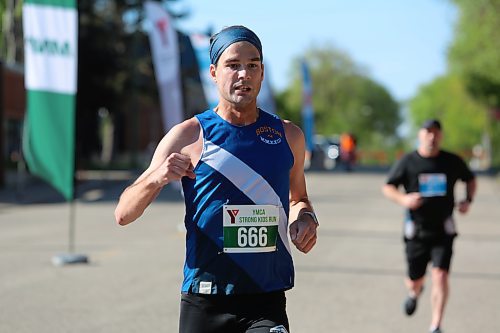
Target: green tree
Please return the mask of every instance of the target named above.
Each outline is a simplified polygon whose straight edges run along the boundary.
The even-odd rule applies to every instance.
[[[21,36],[22,32],[22,19],[21,19],[23,0],[2,0],[0,3],[0,58],[7,63],[13,64],[14,63],[21,63],[23,56],[23,45]]]
[[[78,1],[79,21],[79,60],[77,113],[77,148],[81,167],[93,167],[88,164],[89,158],[101,149],[98,132],[99,124],[99,110],[103,108],[108,109],[117,126],[117,141],[116,148],[127,155],[132,150],[132,159],[135,159],[139,149],[140,127],[138,114],[140,110],[139,101],[143,107],[154,108],[158,103],[157,88],[154,74],[148,37],[143,28],[144,12],[142,0],[93,0],[91,1]],[[168,4],[176,0],[162,0],[164,5],[174,19],[183,17],[188,13],[176,13],[169,10]],[[125,131],[133,135],[122,135]],[[137,160],[131,163],[137,165]]]
[[[490,110],[492,121],[487,123],[486,130],[491,137],[493,150],[492,155],[494,165],[500,166],[500,120],[498,122],[500,106],[500,40],[497,35],[500,30],[500,0],[453,0],[460,10],[460,16],[456,28],[456,35],[449,51],[449,59],[452,71],[459,74],[464,80],[468,93]]]
[[[464,154],[469,154],[474,146],[481,143],[482,137],[488,121],[484,107],[472,98],[470,96],[466,90],[463,80],[458,75],[449,75],[435,79],[430,83],[421,87],[417,95],[409,103],[410,116],[413,124],[416,124],[413,134],[415,134],[418,126],[426,119],[433,118],[437,118],[442,121],[445,134],[443,141],[444,148]],[[412,134],[412,139],[416,136]]]
[[[376,147],[380,149],[380,144],[387,144],[397,138],[396,130],[401,121],[399,113],[399,105],[385,88],[370,78],[363,67],[357,64],[345,53],[328,45],[324,47],[312,47],[303,56],[309,64],[313,88],[313,106],[315,114],[315,125],[317,133],[326,135],[339,134],[345,132],[351,132],[356,135],[359,144],[367,148]],[[278,111],[285,117],[300,124],[301,120],[300,114],[302,107],[302,79],[300,75],[299,66],[300,59],[298,58],[293,61],[294,70],[293,78],[288,88],[278,95]]]

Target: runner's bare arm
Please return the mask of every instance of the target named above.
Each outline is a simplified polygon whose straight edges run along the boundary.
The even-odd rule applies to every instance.
[[[468,212],[470,208],[470,206],[474,199],[477,188],[477,182],[475,177],[467,182],[466,183],[466,198],[459,202],[458,209],[460,213],[464,214]]]
[[[158,145],[155,151],[150,165],[138,178],[133,184],[126,188],[120,197],[119,201],[115,210],[115,219],[118,224],[122,225],[126,225],[134,221],[142,215],[145,210],[157,196],[164,186],[174,180],[179,180],[185,176],[194,178],[193,167],[196,158],[197,146],[200,135],[199,123],[195,118],[191,118],[173,127],[163,138]]]
[[[304,253],[308,253],[316,244],[317,236],[316,230],[318,225],[310,215],[303,212],[313,212],[313,207],[308,197],[304,172],[305,142],[303,133],[300,128],[285,119],[284,124],[286,137],[294,156],[294,164],[290,173],[290,210],[289,215],[290,227],[290,236],[293,243],[297,249]]]
[[[421,195],[418,192],[406,193],[401,192],[395,185],[391,184],[384,184],[382,188],[382,193],[388,198],[402,206],[411,209],[415,209],[421,206],[423,202]]]

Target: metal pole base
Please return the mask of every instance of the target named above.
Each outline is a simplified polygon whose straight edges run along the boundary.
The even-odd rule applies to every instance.
[[[87,256],[82,254],[73,254],[69,253],[71,254],[60,254],[52,257],[51,261],[54,266],[62,266],[72,264],[87,264],[89,261]]]

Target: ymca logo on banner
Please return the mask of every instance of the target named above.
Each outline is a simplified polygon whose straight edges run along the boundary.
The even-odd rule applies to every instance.
[[[149,35],[155,70],[156,79],[160,84],[167,81],[176,80],[178,75],[179,60],[177,40],[176,32],[171,25],[171,19],[158,2],[148,1],[144,4],[146,12],[146,16],[151,22],[153,27],[150,32]]]
[[[168,14],[163,8],[159,2],[150,1],[146,1],[144,5],[147,20],[151,23],[151,29],[149,29],[149,36],[156,79],[158,87],[164,127],[165,131],[169,130],[174,126],[183,120],[183,108],[180,72],[180,57],[178,47],[177,33],[172,24],[172,20]]]
[[[154,25],[155,29],[157,29],[158,32],[163,46],[166,47],[168,46],[168,25],[169,23],[167,19],[163,17],[157,20]]]

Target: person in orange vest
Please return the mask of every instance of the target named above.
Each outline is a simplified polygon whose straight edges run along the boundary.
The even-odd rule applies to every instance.
[[[341,159],[347,171],[351,171],[354,164],[356,160],[356,139],[352,133],[343,133],[340,138],[340,153]]]

